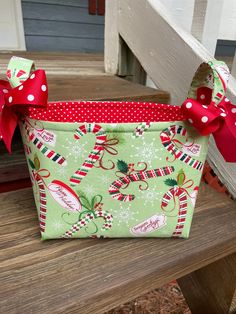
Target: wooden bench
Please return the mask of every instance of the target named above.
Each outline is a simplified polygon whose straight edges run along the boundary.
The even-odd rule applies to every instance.
[[[221,194],[217,193],[206,185],[202,184],[193,221],[190,238],[186,240],[180,239],[115,239],[53,240],[41,242],[40,238],[36,211],[31,188],[0,194],[0,216],[1,226],[0,241],[1,245],[0,304],[0,313],[35,313],[39,314],[56,313],[79,313],[83,314],[102,313],[177,278],[193,314],[208,314],[227,313],[235,290],[236,280],[236,203]]]

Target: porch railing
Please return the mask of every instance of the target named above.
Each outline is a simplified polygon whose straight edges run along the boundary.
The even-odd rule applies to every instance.
[[[107,72],[114,74],[118,74],[123,62],[122,43],[123,39],[138,60],[147,74],[157,86],[171,92],[171,103],[180,105],[185,99],[192,78],[199,64],[213,58],[215,50],[218,33],[217,19],[215,17],[220,15],[222,6],[223,0],[215,0],[201,1],[195,0],[191,30],[192,34],[182,29],[171,17],[165,6],[158,0],[115,0],[106,2],[105,33],[105,68]],[[209,151],[209,161],[212,165],[217,163],[216,171],[220,174],[223,173],[225,178],[236,177],[236,164],[224,163],[214,143],[211,139]],[[236,81],[232,75],[231,77],[227,95],[235,104],[236,101]],[[233,72],[236,78],[236,61],[234,61],[233,68]],[[236,196],[236,186],[233,192]]]

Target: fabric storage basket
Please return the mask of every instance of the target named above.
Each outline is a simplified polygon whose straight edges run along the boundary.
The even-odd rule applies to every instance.
[[[230,128],[229,124],[235,124],[235,119],[227,123],[227,115],[236,109],[224,96],[229,75],[227,67],[221,62],[210,62],[199,67],[191,86],[188,99],[180,106],[150,103],[129,102],[73,101],[47,103],[47,85],[44,71],[40,70],[32,72],[33,61],[13,57],[10,62],[7,73],[11,85],[5,81],[0,81],[3,107],[0,119],[1,134],[6,145],[10,151],[11,139],[15,126],[19,123],[30,173],[37,208],[42,239],[100,237],[179,237],[188,238],[204,162],[206,158],[209,134],[213,133],[218,147],[227,160],[234,161],[230,150],[236,135],[232,134],[231,145],[225,145],[225,137]]]

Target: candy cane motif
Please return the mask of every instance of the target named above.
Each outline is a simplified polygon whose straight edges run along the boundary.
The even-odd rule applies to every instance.
[[[40,204],[39,219],[40,228],[41,232],[44,232],[45,230],[46,221],[47,203],[45,186],[40,176],[35,171],[34,173],[34,177],[37,183],[39,191]]]
[[[180,150],[174,143],[171,138],[174,135],[178,134],[183,136],[187,136],[187,131],[183,126],[179,125],[173,125],[161,131],[160,138],[162,143],[166,150],[168,151],[178,159],[195,169],[201,171],[203,167],[203,163],[202,162],[197,160],[185,153]]]
[[[70,238],[72,237],[74,233],[79,231],[87,225],[88,223],[97,218],[103,218],[105,222],[103,225],[102,230],[103,231],[110,229],[112,226],[113,216],[107,211],[105,211],[100,209],[98,210],[93,211],[95,212],[91,212],[87,214],[86,214],[84,218],[82,218],[76,223],[68,230],[62,235],[62,238]]]
[[[66,166],[67,162],[64,157],[63,157],[59,154],[45,146],[34,133],[31,128],[26,122],[25,124],[25,128],[29,136],[29,140],[40,150],[42,154],[56,163],[57,163],[61,165]]]
[[[151,122],[143,122],[139,124],[136,128],[133,134],[133,137],[137,138],[142,136],[146,130],[150,128],[151,126]]]
[[[113,198],[120,201],[127,202],[131,201],[135,199],[135,195],[129,194],[124,194],[120,192],[120,189],[124,186],[129,185],[131,182],[144,181],[147,179],[161,177],[171,174],[174,170],[174,167],[170,166],[165,167],[151,170],[140,171],[132,174],[121,177],[115,181],[111,184],[108,191],[112,197]]]
[[[98,159],[99,161],[101,151],[104,149],[103,143],[105,142],[107,137],[105,132],[102,128],[102,127],[97,124],[93,123],[89,123],[79,127],[75,132],[74,135],[75,139],[79,140],[81,137],[88,133],[92,133],[96,136],[96,140],[95,145],[93,149],[90,153],[89,155],[80,168],[71,176],[70,181],[71,186],[75,186],[79,184],[80,184],[81,180],[87,175],[89,170],[93,168],[94,164]]]
[[[173,187],[168,192],[167,191],[163,197],[161,207],[163,210],[168,205],[171,199],[175,198],[175,196],[177,196],[179,200],[179,204],[178,219],[177,224],[174,231],[172,235],[174,237],[180,237],[182,233],[186,221],[187,207],[187,196],[186,192],[182,189],[178,187]]]

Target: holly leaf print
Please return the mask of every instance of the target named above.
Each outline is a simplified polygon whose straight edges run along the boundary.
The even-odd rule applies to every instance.
[[[36,169],[35,168],[34,162],[30,159],[28,159],[29,164],[32,169]]]
[[[78,189],[77,193],[83,206],[88,209],[91,209],[91,205],[89,200],[87,196],[83,191],[79,190]]]
[[[172,186],[172,187],[177,185],[177,181],[174,179],[169,178],[165,180],[164,183],[168,186]]]
[[[128,173],[128,165],[125,161],[119,160],[118,159],[117,166],[118,170],[123,173],[126,173],[124,174]]]

